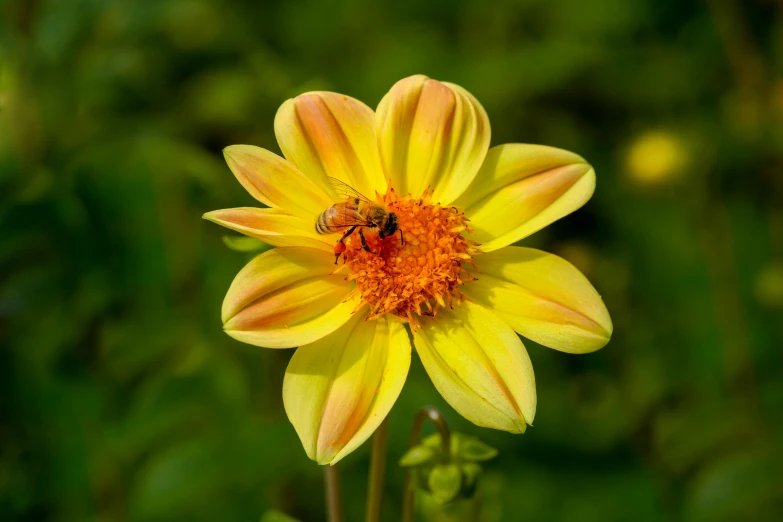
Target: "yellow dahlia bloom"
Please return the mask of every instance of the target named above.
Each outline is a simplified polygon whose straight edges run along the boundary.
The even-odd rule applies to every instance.
[[[298,347],[287,368],[283,389],[284,405],[309,457],[321,464],[334,464],[363,443],[385,418],[402,389],[412,357],[408,325],[419,357],[438,391],[460,414],[477,425],[521,434],[532,421],[537,407],[533,368],[518,333],[545,346],[571,353],[591,352],[607,344],[612,332],[611,319],[598,293],[578,270],[558,256],[513,244],[585,204],[595,189],[595,171],[582,157],[566,151],[540,145],[508,144],[490,148],[490,124],[482,105],[462,87],[417,75],[399,81],[382,100],[375,112],[358,100],[330,92],[311,92],[284,102],[273,123],[284,159],[264,149],[243,145],[225,148],[226,161],[241,184],[267,208],[233,208],[207,213],[204,218],[278,247],[254,258],[235,278],[222,305],[224,331],[241,342],[272,348]],[[370,227],[364,227],[369,249],[363,249],[357,231],[345,240],[344,262],[335,266],[335,246],[341,234],[318,234],[315,225],[322,211],[344,200],[329,178],[345,183],[397,216],[400,233],[383,239]]]

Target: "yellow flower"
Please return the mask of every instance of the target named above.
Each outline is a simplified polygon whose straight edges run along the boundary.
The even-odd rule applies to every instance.
[[[682,142],[676,135],[663,131],[650,131],[635,139],[627,155],[627,168],[632,180],[642,185],[654,185],[661,184],[674,179],[683,173],[688,160],[686,148]]]
[[[595,172],[579,155],[545,146],[510,143],[489,149],[490,127],[486,113],[477,100],[463,88],[417,75],[399,81],[381,101],[376,112],[354,98],[327,92],[311,92],[284,102],[275,117],[275,133],[286,160],[264,149],[243,145],[225,148],[226,162],[245,189],[268,208],[234,208],[207,213],[204,218],[278,247],[254,258],[235,278],[222,305],[224,331],[241,342],[272,348],[299,347],[290,361],[283,384],[284,405],[309,457],[321,464],[334,464],[363,443],[386,417],[402,388],[410,365],[411,344],[404,324],[408,323],[418,355],[437,389],[455,410],[477,425],[521,434],[534,419],[536,396],[532,364],[517,333],[551,348],[571,353],[585,353],[604,347],[613,332],[610,317],[598,293],[578,270],[561,258],[535,249],[508,246],[582,206],[594,192]],[[400,233],[382,239],[374,228],[363,227],[370,252],[363,248],[357,230],[345,240],[344,264],[335,266],[335,246],[341,235],[316,233],[316,222],[322,211],[346,199],[337,193],[330,177],[346,183],[398,217]]]

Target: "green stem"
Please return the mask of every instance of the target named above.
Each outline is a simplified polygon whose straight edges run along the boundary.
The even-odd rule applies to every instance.
[[[343,522],[342,510],[341,489],[339,471],[336,465],[328,465],[324,467],[325,487],[328,518],[328,522]]]
[[[366,522],[381,522],[381,517],[384,479],[386,464],[388,432],[388,416],[378,428],[373,436],[369,477],[368,494],[368,500],[366,514]]]
[[[432,406],[424,406],[417,414],[414,420],[409,439],[409,448],[421,444],[421,433],[423,426],[425,420],[430,420],[436,427],[441,437],[442,448],[447,456],[450,452],[451,445],[450,441],[451,437],[449,428],[444,418],[438,409]],[[415,516],[415,489],[413,485],[413,479],[412,470],[408,468],[405,475],[403,490],[403,507],[402,522],[414,522]]]

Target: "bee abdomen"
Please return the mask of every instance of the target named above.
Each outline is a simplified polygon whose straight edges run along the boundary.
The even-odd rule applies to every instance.
[[[319,215],[315,225],[316,232],[319,234],[326,234],[331,233],[330,227],[327,222],[327,215],[328,210]]]

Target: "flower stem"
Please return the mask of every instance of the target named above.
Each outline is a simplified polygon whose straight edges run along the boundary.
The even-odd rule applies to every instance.
[[[366,514],[366,522],[380,522],[381,518],[384,478],[386,465],[388,430],[388,416],[381,424],[374,434],[372,444],[368,492],[368,500]]]
[[[328,465],[324,467],[325,487],[328,518],[328,522],[343,522],[342,510],[341,489],[339,471],[336,465]]]
[[[444,418],[438,409],[432,406],[425,406],[418,411],[413,423],[409,439],[409,448],[420,444],[421,440],[421,433],[423,426],[425,420],[429,419],[436,427],[441,437],[442,448],[447,456],[449,454],[451,445],[450,440],[451,439],[449,427]],[[414,522],[415,514],[414,510],[415,504],[415,490],[413,484],[413,478],[412,471],[409,467],[406,471],[403,488],[403,507],[402,522]]]

